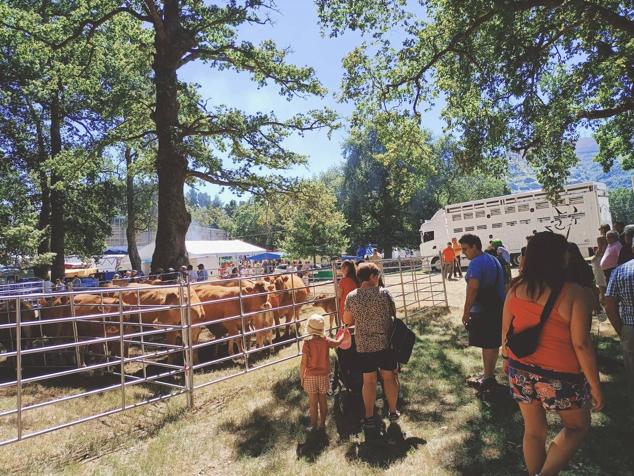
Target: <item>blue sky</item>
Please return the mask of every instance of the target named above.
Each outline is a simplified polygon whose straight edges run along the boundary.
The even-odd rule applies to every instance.
[[[242,29],[241,39],[252,41],[256,44],[265,39],[273,39],[279,48],[289,47],[293,52],[288,56],[288,63],[311,66],[315,69],[317,77],[328,90],[328,95],[324,98],[294,99],[290,102],[277,94],[277,86],[271,85],[260,89],[251,81],[247,73],[240,74],[230,71],[219,71],[201,62],[194,62],[182,68],[179,73],[179,79],[199,84],[202,97],[212,104],[222,104],[241,109],[248,113],[273,111],[281,120],[297,113],[326,106],[336,111],[345,118],[352,110],[352,105],[338,103],[335,96],[338,92],[343,74],[341,59],[362,41],[361,36],[352,32],[338,38],[322,37],[314,0],[277,0],[278,13],[270,12],[274,25],[252,25]],[[347,134],[344,127],[332,133],[330,140],[325,132],[306,133],[304,137],[295,136],[288,139],[286,145],[293,150],[308,156],[308,166],[293,168],[290,172],[294,176],[310,177],[342,162],[341,146]],[[435,134],[441,134],[443,124],[439,118],[439,105],[424,116],[424,126]],[[225,201],[235,197],[229,190],[222,192],[219,187],[206,184],[198,189],[213,195],[218,194]]]

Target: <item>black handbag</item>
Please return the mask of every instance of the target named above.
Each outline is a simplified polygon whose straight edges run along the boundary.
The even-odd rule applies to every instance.
[[[541,315],[539,324],[518,333],[514,332],[512,321],[506,336],[506,344],[517,358],[522,358],[528,356],[534,353],[537,349],[541,332],[546,321],[550,315],[557,299],[561,291],[561,285],[559,287],[552,289]]]
[[[410,359],[416,338],[415,334],[409,328],[401,319],[394,317],[390,339],[390,348],[392,349],[395,358],[399,363],[406,364]]]
[[[390,313],[393,317],[389,341],[389,347],[392,351],[397,362],[404,364],[408,362],[411,356],[414,344],[415,344],[416,336],[402,320],[396,317],[396,307],[394,302],[390,295],[385,295],[388,300],[388,304],[390,309]]]

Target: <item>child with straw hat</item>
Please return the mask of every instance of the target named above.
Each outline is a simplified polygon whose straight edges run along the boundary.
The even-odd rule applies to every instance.
[[[324,331],[325,326],[323,317],[318,314],[312,314],[307,321],[307,336],[304,341],[302,351],[302,357],[300,367],[300,377],[302,386],[309,397],[309,402],[311,429],[324,429],[327,412],[327,402],[326,397],[329,387],[329,378],[330,370],[329,349],[338,347],[344,339],[345,333],[341,333],[336,339],[326,337]]]

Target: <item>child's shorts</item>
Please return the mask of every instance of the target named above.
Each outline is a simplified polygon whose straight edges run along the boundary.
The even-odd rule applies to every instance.
[[[306,393],[311,394],[325,394],[329,391],[330,383],[329,376],[304,376],[303,387]]]

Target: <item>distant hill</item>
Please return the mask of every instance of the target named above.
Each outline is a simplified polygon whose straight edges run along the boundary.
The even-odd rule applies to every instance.
[[[581,138],[576,145],[576,152],[579,162],[571,171],[568,183],[576,183],[589,181],[593,181],[605,183],[609,189],[617,188],[621,187],[630,188],[632,185],[631,179],[632,171],[623,171],[619,162],[615,163],[611,170],[606,174],[600,165],[593,161],[599,150],[598,144],[591,138]],[[513,156],[510,162],[509,169],[509,177],[511,177],[508,183],[511,190],[515,192],[540,189],[541,185],[536,180],[534,173],[526,161],[517,156]]]

